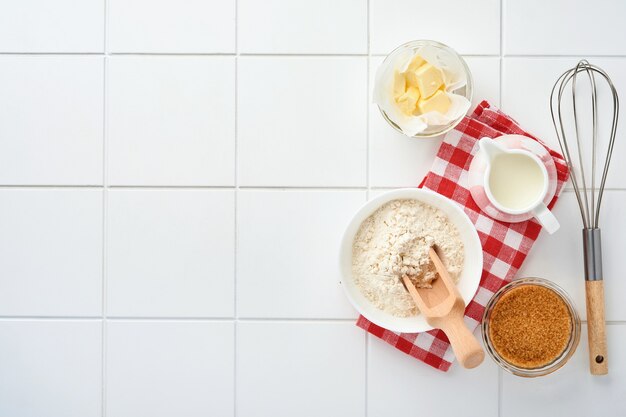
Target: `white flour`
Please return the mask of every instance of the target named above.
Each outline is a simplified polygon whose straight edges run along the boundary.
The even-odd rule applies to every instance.
[[[462,270],[464,261],[464,248],[457,229],[442,211],[429,205],[413,200],[394,200],[382,206],[362,223],[353,243],[352,260],[353,277],[357,286],[367,298],[379,308],[395,316],[404,317],[415,315],[419,313],[412,299],[401,283],[400,278],[407,275],[417,287],[430,287],[430,282],[436,278],[436,273],[428,254],[430,246],[436,245],[440,256],[450,275],[456,284]]]

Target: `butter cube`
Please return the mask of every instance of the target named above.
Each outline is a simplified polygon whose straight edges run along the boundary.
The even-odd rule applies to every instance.
[[[441,70],[427,63],[418,68],[415,74],[417,85],[420,91],[422,97],[429,97],[435,93],[443,84],[444,86],[443,74]]]
[[[416,71],[427,62],[420,56],[416,55],[412,60],[405,72],[406,81],[410,85],[414,87],[418,87],[416,73]]]
[[[407,73],[409,71],[415,71],[424,64],[427,62],[421,57],[422,56],[417,55],[413,57],[413,58],[407,69]]]
[[[435,94],[430,97],[419,100],[417,107],[420,112],[423,113],[434,111],[444,114],[447,112],[450,107],[451,103],[450,99],[444,91],[438,90]]]
[[[394,99],[398,100],[398,98],[406,92],[406,81],[404,75],[398,71],[395,71],[394,75],[393,94]]]
[[[418,89],[414,87],[409,87],[404,94],[399,97],[396,101],[401,111],[407,115],[412,115],[416,108],[418,101],[420,98],[420,93]]]

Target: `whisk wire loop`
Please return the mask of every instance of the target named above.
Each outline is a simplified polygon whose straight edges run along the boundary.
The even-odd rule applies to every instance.
[[[619,112],[619,100],[614,84],[604,70],[590,63],[586,60],[582,60],[574,67],[564,72],[557,80],[552,90],[550,98],[550,106],[552,118],[560,148],[566,160],[585,229],[598,228],[600,209],[616,135]],[[598,110],[597,75],[605,80],[609,87],[612,97],[613,116],[605,160],[600,177],[600,184],[597,183],[598,133]],[[577,83],[579,73],[585,73],[591,89],[591,106],[592,118],[591,141],[591,161],[590,174],[585,172],[584,156],[583,147],[586,139],[581,130],[579,122],[579,101]],[[563,118],[563,97],[569,85],[571,85],[571,90],[573,117],[574,121],[575,145],[577,149],[577,171],[573,163],[573,153],[567,135]]]

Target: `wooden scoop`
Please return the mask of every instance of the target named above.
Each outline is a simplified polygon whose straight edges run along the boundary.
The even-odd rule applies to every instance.
[[[403,278],[404,285],[412,297],[420,311],[425,317],[427,322],[433,327],[441,329],[448,336],[455,355],[460,364],[465,368],[473,368],[481,364],[484,359],[484,350],[474,336],[465,325],[463,318],[464,317],[465,303],[458,290],[436,252],[431,246],[429,254],[440,278],[432,281],[432,288],[416,288],[407,276]]]

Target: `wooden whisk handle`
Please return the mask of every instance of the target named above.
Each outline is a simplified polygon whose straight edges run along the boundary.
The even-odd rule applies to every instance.
[[[608,366],[607,345],[604,304],[604,287],[602,279],[593,281],[586,281],[586,305],[588,329],[589,360],[590,366],[590,370],[593,375],[604,375],[608,373]]]
[[[586,305],[588,328],[589,362],[591,374],[596,375],[603,375],[608,373],[607,340],[606,336],[603,277],[602,265],[601,232],[599,228],[585,228],[583,231],[583,243],[585,272],[586,294]]]

